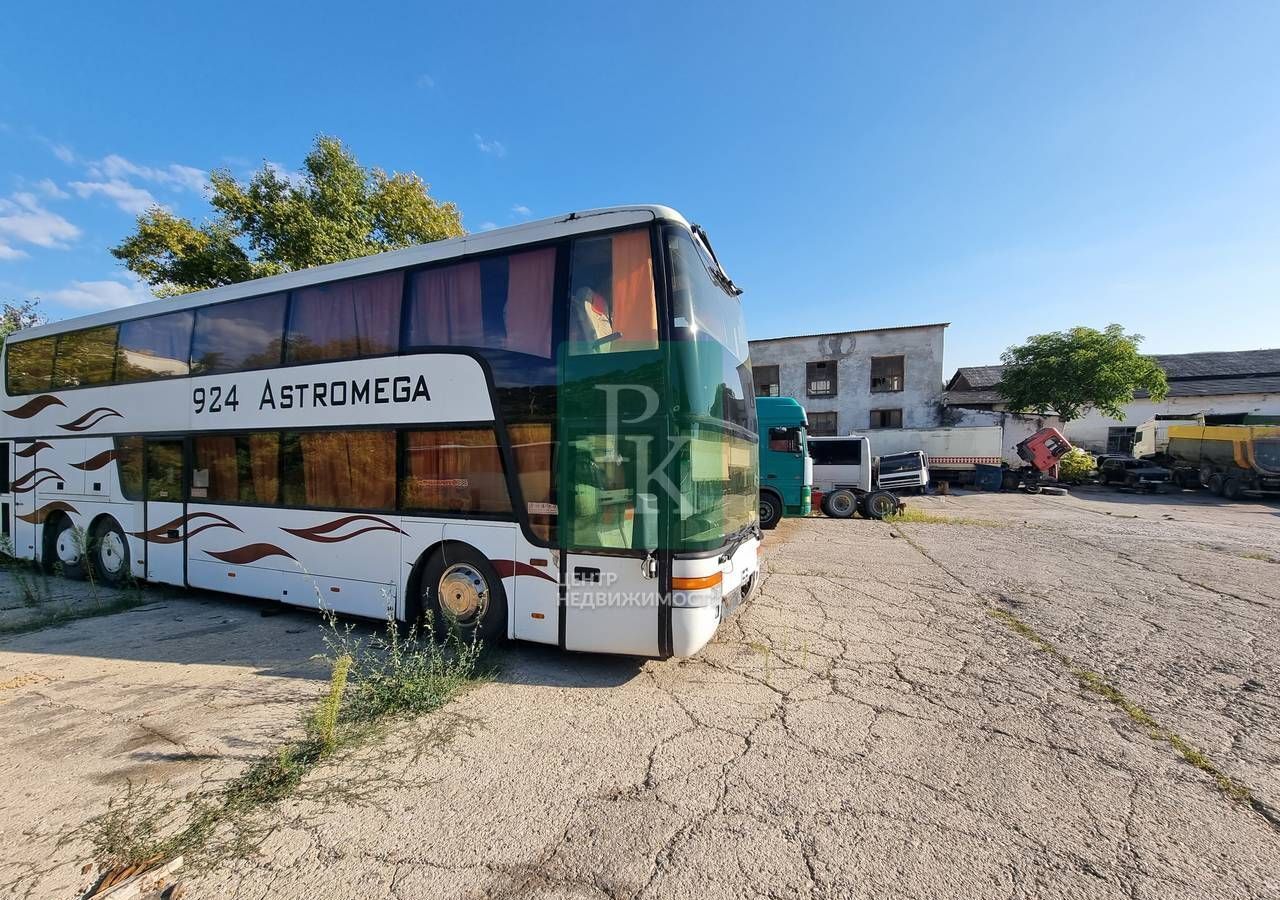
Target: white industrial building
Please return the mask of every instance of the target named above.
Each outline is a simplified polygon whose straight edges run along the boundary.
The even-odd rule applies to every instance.
[[[1152,356],[1166,373],[1169,384],[1168,396],[1158,403],[1141,393],[1126,407],[1124,420],[1111,419],[1094,410],[1082,418],[1067,424],[1064,433],[1073,444],[1095,452],[1130,453],[1137,427],[1157,417],[1204,417],[1209,424],[1227,424],[1280,421],[1280,349],[1156,355]],[[950,409],[1003,411],[1008,407],[998,390],[1002,371],[1001,365],[958,368],[947,385],[945,403]]]
[[[861,433],[880,428],[928,428],[940,425],[943,394],[943,342],[948,323],[932,324],[781,337],[749,342],[757,396],[785,396],[797,399],[807,410],[811,435]]]

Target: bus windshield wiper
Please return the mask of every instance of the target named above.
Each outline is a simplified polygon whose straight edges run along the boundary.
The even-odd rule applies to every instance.
[[[718,259],[706,232],[699,224],[692,224],[691,228],[693,232],[701,241],[707,250],[716,266],[716,274],[725,289],[735,296],[740,296],[743,292],[730,278]]]

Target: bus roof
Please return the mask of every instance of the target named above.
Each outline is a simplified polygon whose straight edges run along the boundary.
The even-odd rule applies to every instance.
[[[632,205],[580,211],[463,236],[214,288],[68,319],[23,330],[5,340],[24,340],[202,306],[214,303],[292,290],[312,285],[496,250],[584,233],[666,220],[689,227],[683,216],[672,208],[660,205]]]

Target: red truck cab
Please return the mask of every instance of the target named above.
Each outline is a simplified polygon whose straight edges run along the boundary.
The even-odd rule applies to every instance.
[[[1036,470],[1043,473],[1052,471],[1057,465],[1060,458],[1071,450],[1072,446],[1057,428],[1045,427],[1018,444],[1016,448],[1018,456]]]

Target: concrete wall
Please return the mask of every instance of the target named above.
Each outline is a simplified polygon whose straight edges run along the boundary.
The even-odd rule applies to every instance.
[[[1108,418],[1095,410],[1078,420],[1069,423],[1063,432],[1073,444],[1095,452],[1106,451],[1108,428],[1121,426],[1136,427],[1158,415],[1177,415],[1190,417],[1201,414],[1253,413],[1263,415],[1280,416],[1280,394],[1239,394],[1215,396],[1173,397],[1159,403],[1148,400],[1136,400],[1126,408],[1126,416],[1123,422]]]
[[[943,384],[944,325],[753,341],[749,343],[753,366],[778,365],[780,395],[794,397],[810,412],[837,412],[837,433],[864,432],[869,428],[871,409],[903,409],[903,427],[930,428],[939,424]],[[904,355],[904,391],[872,393],[870,389],[871,357]],[[837,360],[837,393],[835,397],[813,398],[807,396],[806,363],[825,360]]]
[[[943,412],[943,424],[947,426],[964,427],[996,425],[1003,427],[1002,458],[1012,466],[1020,466],[1024,464],[1015,451],[1017,445],[1044,427],[1055,427],[1062,431],[1061,421],[1055,416],[1028,415],[1003,412],[965,409],[951,406]]]

